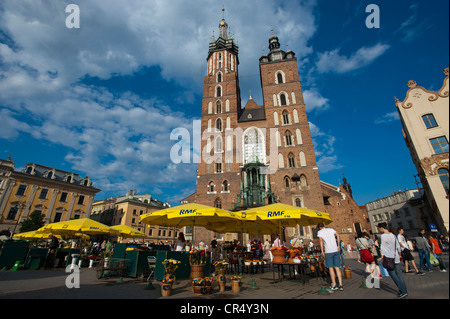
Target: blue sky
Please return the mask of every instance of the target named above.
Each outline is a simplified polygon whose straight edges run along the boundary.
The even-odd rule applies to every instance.
[[[444,81],[443,70],[449,65],[449,4],[447,0],[416,1],[356,0],[322,1],[310,0],[304,1],[248,0],[244,1],[130,0],[2,0],[0,7],[0,158],[12,157],[18,170],[31,162],[75,172],[92,179],[96,187],[102,189],[95,199],[124,195],[130,188],[176,205],[181,199],[195,192],[196,163],[174,165],[170,160],[170,150],[176,142],[170,140],[170,133],[177,128],[185,128],[192,132],[193,121],[200,119],[203,80],[209,43],[214,30],[216,37],[224,4],[226,19],[239,45],[239,68],[243,106],[247,102],[249,89],[258,104],[262,104],[258,61],[273,29],[278,36],[283,49],[288,45],[296,54],[321,180],[337,186],[343,173],[351,184],[355,200],[361,205],[399,190],[416,187],[413,176],[416,172],[402,136],[401,128],[393,98],[404,100],[409,79],[430,90],[438,90]],[[380,29],[370,29],[365,26],[367,4],[377,4],[380,9]],[[66,5],[76,3],[80,9],[80,28],[66,28]]]

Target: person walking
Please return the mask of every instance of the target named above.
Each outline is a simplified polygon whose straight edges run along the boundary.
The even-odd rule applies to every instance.
[[[400,226],[397,230],[398,233],[397,238],[398,242],[400,245],[401,249],[401,253],[405,266],[405,273],[413,273],[413,271],[409,269],[409,265],[410,263],[415,270],[416,275],[425,275],[425,273],[417,269],[414,258],[411,253],[409,249],[409,246],[406,239],[404,235],[404,229]]]
[[[387,269],[389,275],[399,289],[398,298],[402,299],[408,296],[406,284],[403,277],[400,267],[400,262],[401,249],[397,239],[395,235],[388,230],[387,224],[383,222],[378,224],[377,226],[380,232],[382,233],[381,238],[381,259],[388,258],[394,259],[394,270]]]
[[[345,268],[344,251],[346,250],[344,249],[345,247],[344,243],[341,239],[339,246],[340,244],[340,254],[341,268]]]
[[[372,248],[369,244],[368,237],[370,236],[365,232],[364,231],[356,240],[356,244],[359,250],[360,254],[361,260],[366,266],[365,272],[371,274],[373,274],[376,265],[375,264],[375,260],[372,253]]]
[[[340,245],[336,244],[340,242],[340,238],[339,235],[334,229],[325,227],[324,223],[319,223],[317,226],[318,231],[317,235],[319,239],[321,252],[323,257],[325,258],[325,263],[329,270],[331,282],[330,290],[343,290],[342,276],[340,268]],[[339,286],[336,286],[336,276],[338,280]]]
[[[446,268],[441,258],[442,251],[439,245],[438,239],[434,236],[430,234],[429,237],[429,241],[431,246],[432,252],[438,261],[439,263],[440,271],[443,272],[447,272]]]
[[[426,231],[422,230],[418,233],[418,237],[415,237],[416,245],[417,250],[418,248],[420,264],[420,269],[424,269],[426,263],[428,267],[428,272],[432,272],[430,259],[429,255],[431,252],[431,248],[428,243],[428,242],[425,237],[425,232]]]

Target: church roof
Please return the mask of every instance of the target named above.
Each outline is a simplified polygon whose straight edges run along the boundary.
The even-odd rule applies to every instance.
[[[265,120],[265,114],[264,107],[260,106],[251,98],[250,98],[243,110],[241,116],[240,116],[238,121],[241,122],[256,121]]]

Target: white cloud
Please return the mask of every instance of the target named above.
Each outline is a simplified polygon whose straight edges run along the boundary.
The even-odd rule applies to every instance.
[[[383,124],[388,123],[399,120],[400,119],[399,115],[397,111],[395,111],[386,114],[374,120],[375,124]]]
[[[178,126],[192,131],[193,115],[177,111],[177,105],[168,105],[149,84],[148,95],[144,98],[132,93],[116,93],[113,89],[84,85],[82,80],[87,76],[108,79],[114,76],[132,75],[142,69],[157,66],[164,78],[178,84],[182,88],[170,96],[181,105],[194,102],[196,94],[201,94],[209,42],[214,30],[217,37],[222,5],[214,1],[156,0],[149,1],[133,0],[80,0],[76,2],[80,9],[80,29],[68,29],[65,25],[67,0],[2,0],[0,14],[0,35],[7,40],[0,44],[0,114],[7,124],[0,127],[0,137],[11,140],[23,132],[37,139],[64,146],[68,149],[65,159],[75,170],[93,178],[97,187],[107,191],[123,192],[145,186],[161,190],[165,184],[194,181],[196,164],[173,165],[169,159],[170,149],[175,142],[170,140],[170,131]],[[240,75],[244,77],[258,72],[257,60],[262,53],[262,46],[267,46],[272,26],[284,49],[286,41],[299,59],[313,52],[308,43],[316,31],[314,12],[316,1],[288,1],[281,6],[277,0],[266,0],[263,6],[257,1],[231,0],[226,3],[225,17],[240,46]],[[260,86],[259,77],[240,85],[242,91],[257,90]],[[323,109],[323,101],[317,92],[311,91],[311,108]]]
[[[336,141],[335,137],[322,131],[319,127],[311,122],[309,122],[309,125],[313,143],[317,162],[317,165],[319,169],[319,173],[323,173],[339,169],[343,167],[342,165],[338,163],[338,158],[335,152],[334,145]]]
[[[305,103],[305,107],[307,112],[315,111],[318,112],[326,110],[329,108],[329,99],[325,98],[321,94],[316,88],[314,88],[307,90],[303,91],[303,95]]]
[[[379,43],[371,47],[362,47],[349,57],[341,55],[339,49],[337,49],[318,54],[317,66],[317,70],[321,73],[335,72],[338,73],[345,73],[353,71],[369,65],[386,52],[390,46],[386,44]]]

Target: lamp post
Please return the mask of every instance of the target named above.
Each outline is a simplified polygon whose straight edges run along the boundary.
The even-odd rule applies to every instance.
[[[14,206],[16,208],[17,212],[17,220],[10,238],[12,238],[14,235],[17,227],[20,220],[21,215],[20,213],[21,209],[25,206],[25,204],[19,201],[15,203]]]

